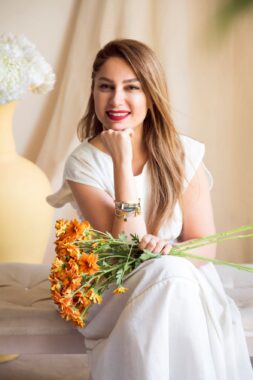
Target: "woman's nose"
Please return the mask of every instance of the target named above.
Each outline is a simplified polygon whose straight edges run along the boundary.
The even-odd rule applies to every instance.
[[[112,105],[116,106],[120,105],[124,103],[124,91],[121,89],[115,89],[112,93],[110,101]]]

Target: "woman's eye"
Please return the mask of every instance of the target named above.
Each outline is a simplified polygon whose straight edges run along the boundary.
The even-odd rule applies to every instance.
[[[135,85],[132,85],[128,86],[128,89],[132,91],[136,90],[140,90],[140,87]]]
[[[116,88],[112,85],[107,83],[103,83],[99,84],[99,89],[102,91],[112,91]],[[141,89],[141,87],[137,85],[129,85],[124,89],[127,91],[137,91]]]
[[[108,84],[104,83],[103,83],[99,85],[99,88],[102,90],[108,90],[112,89],[112,86]]]

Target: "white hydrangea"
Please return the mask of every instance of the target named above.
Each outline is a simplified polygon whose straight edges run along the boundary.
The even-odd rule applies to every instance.
[[[13,101],[18,100],[29,90],[35,93],[43,94],[53,89],[55,81],[55,75],[51,67],[32,43],[23,35],[17,36],[11,33],[5,33],[0,36],[0,104],[4,104]]]

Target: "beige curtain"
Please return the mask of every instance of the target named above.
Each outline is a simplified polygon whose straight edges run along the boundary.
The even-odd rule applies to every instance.
[[[97,50],[111,39],[125,37],[138,39],[148,44],[155,50],[163,64],[167,76],[174,119],[179,131],[206,143],[206,163],[214,177],[213,200],[217,227],[219,231],[230,229],[253,221],[253,200],[251,196],[253,186],[253,177],[251,167],[253,155],[251,147],[252,140],[253,100],[252,88],[253,76],[253,51],[251,44],[253,31],[252,22],[253,14],[249,12],[236,21],[223,39],[212,40],[208,27],[220,2],[197,1],[139,0],[81,0],[77,3],[78,16],[72,37],[72,42],[66,60],[63,77],[54,111],[37,162],[51,179],[54,191],[60,186],[64,162],[68,154],[78,143],[76,136],[76,126],[83,112],[89,95],[91,66]],[[227,243],[219,247],[218,253],[220,257],[235,261],[253,261],[253,244],[251,240]],[[68,206],[55,212],[55,217],[74,217],[74,211]],[[50,243],[46,260],[50,260],[52,255],[52,244]]]

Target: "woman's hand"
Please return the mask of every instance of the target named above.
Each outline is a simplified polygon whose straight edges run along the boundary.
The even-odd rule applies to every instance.
[[[147,234],[145,235],[144,235],[140,242],[139,247],[141,250],[146,249],[152,252],[153,253],[160,253],[163,255],[167,255],[170,251],[172,247],[170,243],[168,241],[164,240],[161,239],[153,235]]]
[[[101,135],[101,140],[104,145],[111,156],[113,161],[116,163],[132,163],[132,159],[133,155],[131,138],[132,138],[135,132],[131,129],[126,129],[122,131],[116,131],[109,129],[110,130],[105,130],[101,132],[100,137]]]

